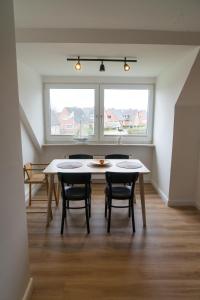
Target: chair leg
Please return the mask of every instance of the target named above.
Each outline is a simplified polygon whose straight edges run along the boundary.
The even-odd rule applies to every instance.
[[[129,216],[130,219],[131,215],[131,200],[129,198],[129,206],[128,210],[129,210],[128,212]]]
[[[107,199],[107,195],[105,195],[105,218],[107,218],[107,210],[108,206],[107,202],[108,200]]]
[[[64,226],[64,222],[66,219],[66,208],[64,203],[63,202],[62,212],[61,227],[61,235],[63,235]]]
[[[131,199],[131,204],[132,218],[132,223],[133,233],[135,233],[135,225],[134,212],[134,206],[133,199]]]
[[[32,186],[30,182],[29,184],[29,206],[31,206],[32,198]]]
[[[91,194],[89,197],[89,202],[88,200],[89,204],[88,202],[89,206],[88,204],[89,210],[89,219],[91,216]]]
[[[85,199],[85,209],[86,217],[87,231],[88,235],[90,233],[89,218],[89,204],[88,199]]]
[[[112,200],[108,198],[108,213],[109,211],[108,217],[107,232],[110,233],[111,218],[111,212],[112,206],[111,208],[112,202]]]

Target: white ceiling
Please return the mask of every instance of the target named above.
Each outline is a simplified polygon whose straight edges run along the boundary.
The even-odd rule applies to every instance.
[[[133,29],[156,30],[183,31],[200,31],[200,0],[111,0],[37,0],[14,0],[15,16],[16,28],[90,28],[95,29],[99,28],[104,29]]]
[[[29,66],[42,75],[51,76],[106,76],[151,77],[157,77],[160,73],[171,65],[176,63],[178,59],[184,58],[194,47],[190,46],[141,45],[128,45],[122,44],[118,45],[100,44],[71,44],[25,43],[17,43],[17,56],[18,60]],[[123,65],[120,63],[105,63],[106,72],[99,72],[99,62],[88,62],[82,63],[82,70],[79,72],[74,69],[74,63],[66,61],[66,58],[72,56],[79,56],[86,57],[123,58],[125,55],[128,58],[135,57],[138,59],[138,63],[130,64],[132,69],[128,72],[123,72]]]

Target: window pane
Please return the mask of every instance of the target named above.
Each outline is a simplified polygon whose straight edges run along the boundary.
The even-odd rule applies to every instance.
[[[148,89],[144,90],[122,89],[104,89],[104,135],[123,135],[127,136],[132,135],[146,135],[147,131],[147,123],[148,105],[148,101],[149,93]]]
[[[50,102],[51,124],[51,135],[70,135],[79,137],[83,137],[91,135],[94,135],[94,116],[95,94],[95,89],[50,89]]]

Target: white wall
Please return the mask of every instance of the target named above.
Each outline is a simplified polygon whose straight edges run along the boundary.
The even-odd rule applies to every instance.
[[[44,131],[43,108],[43,94],[41,76],[32,69],[22,63],[18,61],[17,63],[18,77],[18,82],[20,102],[21,133],[22,143],[22,147],[23,165],[29,162],[36,163],[40,162],[41,145],[44,141]],[[28,199],[28,191],[29,187],[25,183],[25,196],[26,202]],[[32,194],[36,191],[35,187],[38,187],[38,185],[32,187],[33,189]]]
[[[0,156],[1,175],[0,186],[0,242],[0,299],[5,300],[22,300],[29,278],[28,255],[27,231],[24,196],[22,164],[21,141],[20,134],[19,107],[17,84],[16,55],[15,50],[13,5],[12,0],[2,0],[0,3],[0,59],[1,70],[0,75],[0,100],[1,104],[0,117],[1,139]]]
[[[19,61],[17,63],[18,79],[19,99],[25,113],[29,121],[35,135],[40,145],[44,143],[44,134],[43,111],[43,94],[42,83],[40,75],[26,65]]]
[[[101,76],[67,76],[69,77],[63,76],[43,76],[42,79],[43,83],[88,83],[117,84],[132,84],[130,83],[139,84],[153,84],[156,82],[156,78],[154,77],[121,77]]]
[[[157,80],[156,87],[155,107],[154,132],[154,138],[155,150],[153,158],[153,166],[152,181],[153,183],[160,193],[164,201],[168,201],[169,195],[170,176],[171,170],[171,163],[172,147],[174,124],[174,111],[176,102],[182,89],[186,79],[189,73],[198,51],[196,48],[189,52],[188,55],[176,63],[175,65],[169,66],[169,68],[162,73],[160,75]]]
[[[23,165],[30,162],[33,163],[39,163],[40,161],[40,153],[36,147],[31,139],[30,135],[29,135],[27,130],[21,121],[21,131],[22,149],[22,153]],[[25,198],[26,202],[28,201],[29,193],[29,188],[28,184],[26,184],[24,185],[25,193]],[[35,190],[36,192],[35,186],[37,189],[38,185],[34,186],[33,184],[32,189],[33,195]]]
[[[22,123],[21,124],[21,129],[22,147],[22,151],[23,165],[29,162],[39,162],[39,155],[38,151],[31,140],[30,136],[28,134],[26,129]]]
[[[200,95],[199,91],[200,83],[200,53],[197,57],[185,84],[182,90],[176,105],[175,116],[172,161],[172,165],[170,183],[170,205],[195,205],[196,190],[198,190],[197,181],[200,145]]]

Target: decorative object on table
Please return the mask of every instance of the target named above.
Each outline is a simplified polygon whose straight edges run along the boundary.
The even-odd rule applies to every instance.
[[[104,167],[112,166],[111,165],[111,164],[109,160],[101,159],[96,159],[92,161],[89,163],[89,166]]]
[[[118,163],[115,165],[121,168],[130,169],[134,169],[141,168],[142,166],[139,162],[127,161],[123,161]]]
[[[84,165],[80,162],[76,161],[72,161],[70,162],[63,162],[58,164],[57,167],[57,168],[64,169],[73,169],[82,167]]]

